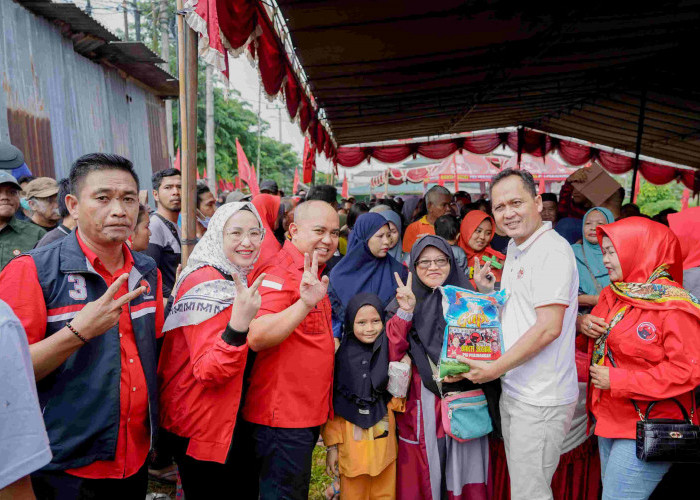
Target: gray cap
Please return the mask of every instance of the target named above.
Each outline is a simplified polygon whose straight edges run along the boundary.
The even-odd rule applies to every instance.
[[[269,179],[265,180],[263,180],[260,185],[260,190],[261,192],[266,191],[268,191],[274,194],[277,194],[279,190],[277,183],[273,180]]]
[[[21,151],[10,143],[0,142],[0,170],[12,170],[19,167],[24,164],[24,157]]]
[[[21,191],[21,187],[15,178],[8,172],[4,170],[0,170],[0,185],[6,184],[10,184],[17,188],[17,189]]]
[[[241,191],[236,190],[228,194],[226,199],[226,203],[246,201],[250,200],[252,196],[251,195],[247,195],[241,192]]]

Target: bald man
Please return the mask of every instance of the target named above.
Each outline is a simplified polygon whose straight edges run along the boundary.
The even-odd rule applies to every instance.
[[[333,207],[324,201],[314,200],[299,204],[294,211],[294,222],[289,225],[290,241],[286,241],[276,258],[264,262],[258,272],[266,275],[259,288],[262,301],[257,318],[251,322],[248,334],[248,346],[257,353],[243,407],[243,417],[251,431],[255,455],[259,468],[259,493],[261,499],[308,499],[312,453],[319,436],[320,426],[330,419],[334,348],[331,325],[331,306],[327,295],[328,277],[320,277],[325,263],[331,258],[338,245],[339,219]]]

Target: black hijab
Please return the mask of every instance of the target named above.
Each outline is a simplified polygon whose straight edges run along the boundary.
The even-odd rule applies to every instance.
[[[367,344],[358,340],[353,332],[355,318],[360,308],[366,305],[374,306],[385,326],[384,302],[376,295],[369,293],[356,294],[347,304],[345,314],[345,328],[341,343],[336,354],[333,403],[335,413],[364,429],[370,428],[382,419],[387,414],[387,405],[391,397],[387,391],[389,356],[388,339],[384,328],[373,344]]]
[[[417,301],[413,317],[414,328],[426,353],[437,366],[439,360],[442,346],[444,330],[446,323],[444,319],[442,303],[443,297],[440,290],[431,288],[421,282],[416,272],[415,264],[424,250],[431,246],[441,251],[448,258],[450,265],[450,271],[443,285],[451,285],[473,290],[472,286],[467,277],[455,262],[451,247],[447,241],[440,237],[432,235],[428,235],[420,238],[414,245],[410,254],[410,270],[414,277],[412,288]]]

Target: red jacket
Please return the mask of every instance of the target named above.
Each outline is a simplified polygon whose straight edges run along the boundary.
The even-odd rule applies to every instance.
[[[225,463],[230,446],[240,404],[244,372],[248,350],[245,338],[235,339],[224,335],[231,315],[231,308],[229,307],[199,325],[176,328],[166,333],[158,367],[162,427],[178,436],[190,438],[187,454],[195,459]],[[207,281],[223,279],[222,274],[212,267],[204,267],[197,270],[187,277],[178,292],[177,299],[196,285]]]
[[[690,414],[692,392],[700,383],[700,337],[697,318],[682,310],[646,310],[632,307],[613,329],[608,337],[607,344],[612,353],[618,368],[613,368],[606,355],[605,366],[610,367],[610,390],[599,390],[589,384],[589,408],[597,420],[595,434],[601,437],[635,439],[636,422],[640,420],[629,398],[634,398],[644,414],[650,401],[676,397]],[[597,306],[590,313],[609,322],[622,304],[619,300],[612,306],[613,294],[606,288]],[[649,418],[665,418],[682,419],[682,413],[672,401],[663,401],[655,406]],[[593,340],[589,348],[589,355],[592,355]],[[697,411],[693,420],[698,423]]]

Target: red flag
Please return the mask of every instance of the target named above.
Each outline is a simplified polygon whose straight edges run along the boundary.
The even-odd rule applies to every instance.
[[[255,170],[249,163],[241,145],[236,138],[237,158],[239,178],[248,185],[249,190],[253,196],[257,195],[260,191],[257,182]]]
[[[342,185],[342,189],[341,196],[346,199],[349,198],[349,188],[347,178],[347,174],[345,174]]]
[[[226,184],[226,190],[231,191],[233,191],[234,190],[234,186],[233,182],[229,181]]]
[[[224,191],[225,189],[225,184],[223,179],[219,179],[218,183],[218,187],[220,191]]]
[[[239,176],[235,176],[234,179],[234,185],[236,190],[241,190],[241,181]]]
[[[315,169],[315,154],[316,156],[315,148],[310,142],[308,136],[306,136],[305,139],[303,159],[303,181],[306,185],[313,181],[313,172]]]
[[[292,194],[296,194],[298,192],[299,182],[299,177],[298,170],[295,166],[295,171],[293,183],[293,187]]]
[[[174,164],[174,168],[178,170],[180,170],[180,148],[178,148],[176,154],[176,156]]]

